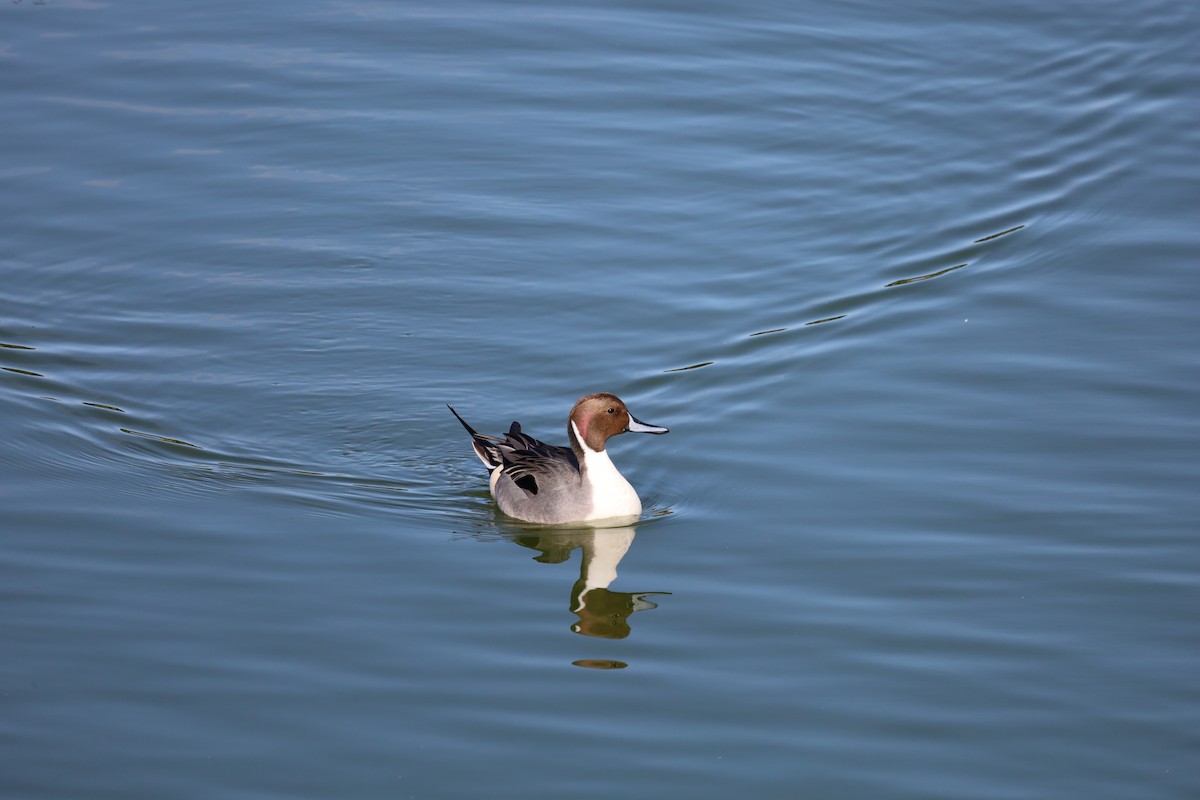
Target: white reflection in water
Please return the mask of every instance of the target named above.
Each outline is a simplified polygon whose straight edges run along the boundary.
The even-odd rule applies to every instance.
[[[608,588],[618,577],[617,567],[629,550],[635,538],[635,529],[631,527],[601,529],[558,531],[518,536],[514,541],[521,545],[542,552],[535,560],[545,563],[563,563],[576,548],[581,551],[580,573],[571,590],[568,608],[580,619],[571,625],[574,632],[588,636],[612,639],[623,639],[631,634],[629,618],[634,612],[656,608],[657,604],[645,598],[670,593],[653,591],[631,592],[613,591]]]

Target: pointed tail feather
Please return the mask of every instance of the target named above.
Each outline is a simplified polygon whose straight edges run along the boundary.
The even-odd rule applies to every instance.
[[[471,427],[448,403],[447,407],[472,437],[472,446],[476,454],[488,469],[490,471],[501,465],[502,460],[492,441],[494,437],[490,437],[480,434]]]
[[[448,408],[456,418],[473,437],[478,435],[476,431],[448,404],[446,404]]]

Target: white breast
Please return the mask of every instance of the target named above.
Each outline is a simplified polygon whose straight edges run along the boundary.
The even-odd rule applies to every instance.
[[[576,428],[575,433],[584,453],[584,472],[592,501],[592,509],[586,519],[591,520],[640,515],[642,508],[640,499],[632,486],[620,473],[612,462],[606,450],[593,452],[586,444]]]

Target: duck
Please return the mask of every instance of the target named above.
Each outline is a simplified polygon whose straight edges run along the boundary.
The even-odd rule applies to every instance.
[[[631,414],[623,401],[614,394],[601,392],[583,396],[574,404],[568,417],[568,447],[547,444],[522,432],[519,422],[514,421],[504,438],[477,433],[448,403],[448,408],[471,436],[473,450],[488,470],[490,491],[501,511],[510,517],[526,522],[545,524],[579,523],[619,518],[626,520],[641,515],[642,505],[638,494],[613,463],[606,449],[607,440],[628,431],[658,435],[669,433],[669,428],[643,423]]]

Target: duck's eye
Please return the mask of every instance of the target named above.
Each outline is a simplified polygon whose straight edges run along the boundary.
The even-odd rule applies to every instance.
[[[615,408],[610,407],[606,410],[608,414],[612,414],[615,413]]]

